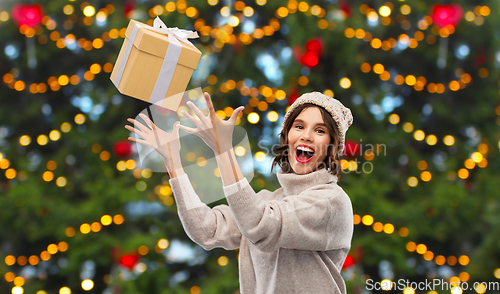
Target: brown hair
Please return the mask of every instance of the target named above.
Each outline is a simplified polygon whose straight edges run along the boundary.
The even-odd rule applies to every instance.
[[[342,169],[339,157],[339,146],[340,140],[338,128],[330,113],[320,106],[310,103],[305,103],[294,109],[285,122],[280,134],[280,147],[273,149],[271,153],[277,154],[272,161],[271,173],[278,164],[282,170],[290,172],[291,168],[288,158],[289,147],[288,140],[288,134],[296,117],[305,109],[309,107],[317,107],[320,109],[323,120],[325,123],[330,135],[330,143],[327,150],[327,155],[324,160],[317,169],[329,168],[329,163],[331,163],[330,167],[331,169],[330,173],[337,176],[339,181],[342,176]]]

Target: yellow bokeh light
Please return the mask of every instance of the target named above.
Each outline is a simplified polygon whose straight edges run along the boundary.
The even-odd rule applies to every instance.
[[[230,16],[228,20],[228,24],[233,27],[235,27],[239,25],[240,21],[238,17],[236,16]]]
[[[61,135],[61,133],[57,130],[53,130],[49,133],[49,137],[52,141],[56,141],[60,139]]]
[[[485,293],[487,288],[486,284],[482,283],[474,285],[474,290],[477,291],[475,292],[479,294],[483,294]]]
[[[135,160],[131,159],[127,160],[125,163],[125,167],[130,170],[132,170],[136,167],[136,163]]]
[[[418,141],[422,141],[425,137],[425,133],[422,130],[418,130],[414,132],[414,139]]]
[[[459,170],[458,173],[457,172],[459,178],[463,179],[467,179],[469,175],[469,171],[467,169],[463,168]]]
[[[46,145],[48,142],[48,138],[47,136],[42,134],[37,137],[37,143],[42,146]]]
[[[341,79],[339,83],[342,88],[347,89],[351,87],[351,82],[349,78],[345,77]]]
[[[407,184],[411,187],[416,187],[418,184],[418,179],[415,177],[409,177],[407,181]]]
[[[254,156],[256,161],[261,162],[263,162],[266,158],[266,154],[264,152],[260,151],[256,152]]]
[[[269,111],[267,114],[267,119],[272,122],[276,122],[279,118],[279,116],[277,112],[275,111]]]
[[[454,145],[455,141],[454,137],[450,135],[448,135],[443,138],[443,140],[444,144],[448,146],[450,146]]]
[[[466,159],[464,163],[464,166],[468,169],[473,169],[476,165],[475,161],[473,161],[473,160],[469,158],[470,159]]]
[[[44,251],[40,253],[40,259],[44,261],[46,261],[50,260],[51,256],[49,252],[45,251]]]
[[[361,218],[358,214],[354,214],[353,217],[353,223],[356,225],[360,223],[361,222]]]
[[[49,246],[48,244],[47,251],[48,252],[53,255],[57,253],[58,251],[58,246],[55,244],[50,244]]]
[[[98,232],[100,231],[102,227],[100,223],[98,222],[94,222],[93,224],[92,222],[91,228],[92,232]]]
[[[80,228],[80,232],[83,234],[87,234],[89,233],[91,229],[89,224],[85,223],[81,225]]]
[[[22,146],[26,146],[30,144],[31,143],[31,139],[30,136],[26,135],[22,135],[24,136],[21,136],[19,141]]]
[[[254,9],[252,7],[248,6],[246,6],[243,11],[243,13],[246,17],[250,17],[253,16],[254,12]]]
[[[379,63],[378,63],[374,65],[373,64],[373,69],[374,73],[379,74],[381,74],[385,69],[383,65]]]
[[[374,11],[370,11],[367,15],[367,17],[370,22],[374,22],[378,20],[378,14]]]
[[[122,160],[116,163],[118,164],[116,165],[117,169],[117,170],[122,171],[126,170],[126,166],[125,161]]]
[[[384,17],[388,17],[391,13],[391,11],[390,7],[389,7],[385,5],[379,8],[379,14]]]
[[[259,122],[260,118],[259,114],[255,113],[256,112],[252,112],[248,114],[247,119],[250,123],[255,124]]]
[[[385,224],[383,228],[384,232],[387,234],[392,234],[394,231],[395,230],[394,225],[393,225],[389,223],[387,224]]]
[[[66,86],[69,82],[69,77],[66,75],[60,75],[58,79],[58,83],[62,86]]]
[[[218,258],[218,264],[221,266],[225,266],[227,265],[229,260],[228,259],[226,256],[222,256]]]
[[[332,90],[328,89],[324,91],[323,94],[330,97],[334,97],[334,92]]]
[[[375,222],[372,226],[373,230],[376,232],[381,232],[383,231],[384,225],[380,222]]]
[[[4,260],[5,264],[9,266],[11,266],[15,264],[16,262],[16,258],[12,255],[7,255]]]
[[[107,226],[111,224],[112,222],[112,217],[109,215],[103,215],[100,220],[102,224],[102,225]]]
[[[118,214],[113,217],[113,222],[117,225],[119,225],[123,223],[124,221],[124,217],[122,215]]]
[[[157,246],[162,249],[166,249],[169,245],[169,241],[166,239],[160,239],[158,242]]]
[[[391,124],[398,124],[400,120],[399,116],[396,114],[391,114],[388,119]]]
[[[402,5],[400,9],[401,13],[401,14],[406,15],[410,14],[411,12],[411,8],[410,6],[405,4],[406,5]]]
[[[285,7],[281,7],[279,8],[278,8],[276,12],[276,16],[280,18],[284,18],[284,17],[288,16],[289,12],[287,8]]]
[[[364,215],[362,218],[362,223],[367,226],[369,226],[373,224],[374,220],[374,218],[370,215]]]
[[[235,155],[241,157],[245,155],[246,153],[246,149],[242,146],[238,146],[236,147],[235,147],[234,151]]]
[[[422,254],[424,254],[427,250],[427,246],[424,244],[418,244],[416,248],[417,253]]]
[[[414,129],[414,127],[412,123],[408,122],[406,122],[403,126],[403,130],[408,133],[412,132]]]
[[[415,85],[416,81],[417,81],[415,76],[411,75],[407,75],[409,76],[406,76],[405,81],[407,85],[411,86]]]
[[[10,165],[10,161],[8,159],[4,158],[5,159],[0,160],[0,168],[3,169],[7,169]]]
[[[61,289],[60,287],[59,294],[71,294],[71,292],[70,288],[66,287],[62,287]]]
[[[428,135],[426,139],[427,144],[432,146],[436,144],[437,142],[437,138],[436,136],[431,134],[432,135]]]
[[[95,8],[93,6],[89,5],[87,6],[83,9],[83,14],[88,17],[90,17],[94,15],[95,13]]]
[[[94,284],[92,280],[88,279],[84,280],[83,280],[81,284],[82,289],[86,291],[90,291],[94,286]]]
[[[393,288],[394,282],[390,281],[392,280],[387,279],[383,279],[380,283],[380,288],[385,291],[389,291]]]
[[[432,174],[428,171],[423,171],[420,176],[423,181],[427,182],[431,180],[432,178]]]
[[[498,269],[495,269],[494,274],[494,276],[498,279],[500,279],[500,268],[496,268]]]
[[[16,177],[17,173],[14,169],[10,168],[6,170],[5,175],[7,179],[14,179]]]
[[[70,131],[71,129],[71,124],[70,124],[67,122],[64,123],[60,125],[62,126],[60,128],[62,132],[66,133]]]
[[[479,152],[474,152],[471,157],[472,160],[477,163],[482,161],[483,159],[483,155]]]
[[[42,176],[43,180],[47,182],[49,182],[53,180],[54,176],[54,175],[51,171],[47,171],[42,174]]]
[[[67,245],[69,244],[63,241],[61,243],[60,241],[58,245],[58,249],[60,252],[64,252],[67,251],[69,246]]]
[[[463,255],[459,257],[459,263],[463,266],[464,266],[468,265],[470,260],[468,256],[464,255]]]
[[[81,114],[77,114],[74,118],[75,123],[78,124],[82,124],[84,123],[86,119],[85,115]]]
[[[24,293],[24,289],[23,288],[19,286],[16,286],[12,288],[11,293],[14,294],[22,294]]]

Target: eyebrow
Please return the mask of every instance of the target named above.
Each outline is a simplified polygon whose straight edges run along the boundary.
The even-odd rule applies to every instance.
[[[296,123],[294,122],[299,122],[304,123],[304,121],[300,119],[297,119],[293,122]],[[326,127],[326,124],[322,123],[317,123],[316,125],[322,126]]]

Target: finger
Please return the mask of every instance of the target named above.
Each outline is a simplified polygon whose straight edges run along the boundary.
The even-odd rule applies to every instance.
[[[151,129],[156,130],[156,126],[151,120],[149,117],[142,113],[138,114],[141,116]]]
[[[141,140],[137,138],[133,137],[128,137],[128,140],[133,141],[140,144],[150,147],[155,148],[152,146],[146,141],[145,140]]]
[[[189,101],[187,103],[189,107],[193,110],[200,120],[206,118],[205,114],[203,114],[203,113],[193,102]]]
[[[215,115],[215,112],[214,107],[212,102],[211,97],[206,91],[204,94],[209,112],[209,114],[214,115]]]
[[[236,121],[238,117],[240,112],[244,109],[244,106],[241,106],[239,107],[233,111],[233,112],[229,120],[230,123],[231,121],[231,124],[234,124]]]
[[[178,128],[179,128],[187,132],[191,133],[195,133],[198,129],[191,128],[184,126],[180,124],[179,123]]]
[[[197,126],[200,124],[200,121],[196,119],[185,111],[183,110],[182,109],[181,114],[182,114],[191,121],[191,122]]]
[[[173,131],[172,133],[177,137],[179,137],[179,127],[178,127],[180,123],[181,122],[177,121],[176,122],[173,127]]]
[[[128,125],[125,125],[125,128],[134,133],[144,138],[146,134],[137,129],[134,128]]]
[[[132,124],[133,122],[135,127],[136,126],[142,131],[145,133],[148,133],[146,132],[151,131],[151,129],[145,126],[140,122],[136,120],[130,119],[129,120]]]

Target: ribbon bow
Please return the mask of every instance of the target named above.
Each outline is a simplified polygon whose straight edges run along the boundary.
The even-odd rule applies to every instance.
[[[186,39],[191,38],[199,38],[198,32],[182,29],[180,29],[176,27],[168,28],[161,19],[157,16],[154,21],[153,27],[156,29],[155,31],[166,34],[170,36],[172,35],[174,36],[181,41],[193,45]]]

